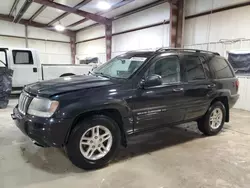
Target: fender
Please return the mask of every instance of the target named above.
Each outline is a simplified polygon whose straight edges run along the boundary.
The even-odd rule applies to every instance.
[[[212,100],[213,100],[218,97],[227,97],[228,100],[231,96],[231,91],[227,89],[221,89],[217,91],[216,92]]]
[[[82,115],[90,112],[99,111],[112,110],[117,110],[120,114],[122,118],[124,130],[125,132],[129,132],[133,130],[133,120],[132,111],[131,109],[125,100],[121,99],[113,99],[109,100],[103,100],[93,103],[93,101],[84,100],[82,101],[77,101],[79,100],[74,101],[70,101],[67,105],[63,105],[61,109],[55,114],[55,118],[72,119],[72,124],[74,124],[75,119],[76,119]]]
[[[93,114],[107,110],[115,110],[119,112],[121,116],[121,118],[122,124],[120,125],[119,126],[121,130],[122,138],[122,145],[127,146],[127,135],[133,133],[134,129],[132,111],[128,105],[127,104],[125,100],[112,100],[112,101],[104,103],[105,104],[97,104],[93,105],[92,104],[90,108],[85,107],[85,108],[80,104],[78,102],[77,107],[76,105],[73,112],[68,113],[75,117],[72,118],[72,122],[68,129],[67,134],[65,141],[66,144],[68,140],[68,138],[74,126],[81,117],[85,115],[90,115],[93,111]],[[77,113],[75,113],[75,108],[79,110],[76,110]]]

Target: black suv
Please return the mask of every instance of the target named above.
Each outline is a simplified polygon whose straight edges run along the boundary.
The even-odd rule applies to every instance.
[[[116,57],[89,73],[89,75],[66,77],[48,81],[39,82],[26,86],[20,96],[19,103],[14,109],[12,116],[19,128],[37,144],[43,146],[64,147],[70,160],[77,166],[84,169],[91,169],[103,167],[111,161],[120,144],[126,146],[129,135],[170,125],[193,121],[197,121],[199,130],[206,135],[214,135],[220,132],[225,122],[229,122],[229,110],[236,102],[239,97],[238,92],[239,83],[232,68],[225,58],[216,53],[205,51],[189,49],[175,49],[163,48],[156,51],[133,51]]]

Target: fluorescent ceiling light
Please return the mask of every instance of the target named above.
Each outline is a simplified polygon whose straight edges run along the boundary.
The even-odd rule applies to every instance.
[[[55,29],[58,31],[64,31],[65,29],[65,27],[63,25],[59,24],[55,26]]]
[[[108,2],[104,1],[100,1],[97,3],[97,7],[102,10],[107,10],[111,8],[111,6]]]

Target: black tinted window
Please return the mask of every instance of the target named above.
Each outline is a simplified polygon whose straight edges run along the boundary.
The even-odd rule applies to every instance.
[[[184,61],[185,60],[187,76],[188,81],[198,80],[202,80],[205,79],[205,75],[204,70],[199,58],[194,56],[185,56],[185,57]]]
[[[217,78],[230,78],[234,77],[233,73],[227,62],[225,60],[221,58],[213,58],[210,62],[210,66],[212,67],[215,72],[216,79]]]
[[[13,50],[13,54],[14,64],[33,64],[33,60],[32,56],[31,51],[25,51],[17,50]]]
[[[163,83],[173,83],[180,82],[180,66],[178,57],[173,56],[171,57],[167,57],[163,59],[159,60],[152,65],[149,70],[149,74],[147,75],[152,75],[154,74],[159,75],[162,77]]]

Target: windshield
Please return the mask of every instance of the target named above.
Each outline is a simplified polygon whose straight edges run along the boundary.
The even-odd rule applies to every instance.
[[[128,78],[144,63],[147,58],[145,57],[125,57],[119,56],[115,58],[114,58],[96,69],[94,71],[95,74],[100,74],[104,76],[116,78]]]

